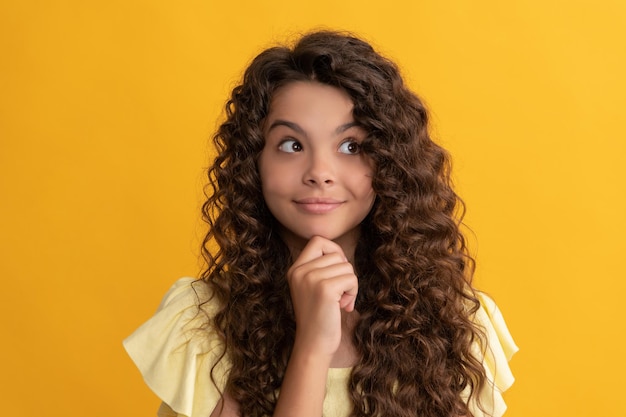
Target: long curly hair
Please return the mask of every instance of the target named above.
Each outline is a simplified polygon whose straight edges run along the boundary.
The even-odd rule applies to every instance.
[[[472,344],[484,342],[481,330],[471,319],[480,305],[470,285],[474,263],[468,252],[460,227],[465,206],[451,187],[449,155],[429,137],[427,111],[421,100],[406,87],[395,63],[378,54],[368,43],[349,34],[323,31],[306,34],[292,47],[275,47],[265,50],[254,59],[245,72],[242,83],[235,88],[225,107],[226,119],[213,138],[218,154],[208,171],[209,185],[202,215],[210,227],[202,248],[207,265],[201,277],[210,286],[220,308],[211,322],[224,341],[225,353],[231,365],[226,391],[239,405],[242,416],[270,416],[273,412],[295,338],[295,321],[285,273],[293,261],[289,250],[278,234],[278,223],[267,208],[262,195],[257,162],[264,145],[262,126],[276,90],[293,81],[319,82],[343,90],[352,98],[354,119],[368,134],[361,149],[375,164],[372,185],[377,200],[364,221],[355,256],[355,269],[360,282],[356,309],[361,313],[352,338],[359,357],[349,381],[354,416],[419,416],[424,417],[469,416],[468,395],[473,399],[487,380],[480,360],[472,355]]]

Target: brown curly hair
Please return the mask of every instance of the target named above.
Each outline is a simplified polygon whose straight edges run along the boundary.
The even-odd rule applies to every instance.
[[[201,277],[211,287],[220,307],[212,323],[223,339],[227,358],[232,364],[225,391],[238,403],[243,417],[272,415],[295,337],[294,313],[285,276],[293,258],[277,232],[277,223],[264,202],[256,163],[264,145],[262,126],[275,91],[293,81],[319,82],[343,90],[352,98],[354,119],[368,134],[361,149],[375,164],[372,186],[377,196],[374,206],[364,222],[355,257],[355,269],[360,282],[357,309],[361,315],[352,338],[359,356],[349,382],[354,416],[470,416],[466,395],[475,397],[487,379],[481,361],[471,354],[473,343],[482,343],[483,334],[471,318],[480,305],[470,285],[474,264],[459,228],[465,207],[451,187],[449,156],[429,137],[427,112],[423,103],[405,85],[396,64],[378,54],[369,44],[349,34],[324,31],[305,35],[292,47],[273,47],[262,52],[251,63],[226,105],[226,119],[213,138],[218,154],[209,171],[209,187],[202,214],[210,227],[202,248],[207,265]]]

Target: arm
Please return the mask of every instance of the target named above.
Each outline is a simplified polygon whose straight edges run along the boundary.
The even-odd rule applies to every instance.
[[[220,400],[211,414],[210,417],[239,417],[239,406],[228,394],[224,394],[223,400]]]
[[[325,392],[325,386],[329,362],[302,354],[296,354],[295,348],[288,365],[281,389],[279,400],[274,413],[274,417],[283,416],[311,416],[320,417],[322,413],[322,408]],[[228,394],[224,394],[224,398],[217,404],[210,417],[240,417],[238,405]]]
[[[274,416],[277,417],[297,415],[301,417],[311,416],[320,417],[322,413],[328,370],[341,341],[341,310],[353,311],[358,289],[358,281],[352,266],[347,260],[341,248],[333,242],[320,237],[313,237],[288,272],[288,278],[296,319],[296,334],[294,346],[287,368]]]

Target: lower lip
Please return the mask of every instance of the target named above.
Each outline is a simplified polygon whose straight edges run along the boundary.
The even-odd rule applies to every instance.
[[[300,210],[310,214],[324,214],[332,211],[339,207],[342,203],[295,203]]]

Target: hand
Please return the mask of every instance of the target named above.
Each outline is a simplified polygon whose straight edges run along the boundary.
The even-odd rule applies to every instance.
[[[358,290],[358,281],[352,266],[348,261],[339,245],[327,239],[317,236],[311,239],[288,271],[287,276],[296,319],[296,339],[294,349],[307,355],[322,356],[330,360],[338,348],[341,340],[341,310],[348,312],[353,311]]]

